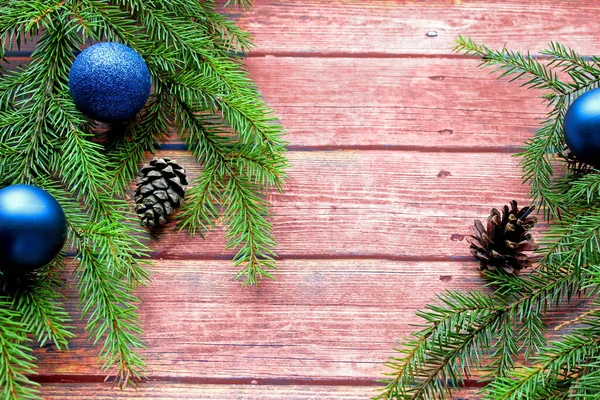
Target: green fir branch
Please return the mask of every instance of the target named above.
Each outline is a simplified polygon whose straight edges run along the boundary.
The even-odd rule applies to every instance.
[[[458,384],[468,372],[469,361],[479,364],[482,357],[482,346],[493,338],[490,335],[498,325],[494,323],[503,314],[492,298],[476,291],[466,292],[456,291],[438,295],[438,301],[429,305],[422,311],[417,314],[427,321],[427,328],[413,335],[415,339],[410,339],[400,344],[396,351],[406,356],[402,357],[391,357],[387,365],[392,370],[386,374],[393,378],[387,380],[385,389],[377,399],[414,399],[447,398],[452,392],[447,383]],[[457,356],[462,360],[457,365]]]
[[[568,106],[580,95],[586,91],[600,86],[600,70],[596,65],[596,58],[591,62],[587,61],[576,52],[556,43],[551,43],[550,48],[541,53],[550,57],[549,63],[544,63],[528,54],[510,51],[505,48],[499,51],[477,44],[470,39],[459,37],[454,51],[482,58],[481,66],[497,66],[496,71],[501,71],[501,77],[511,75],[511,81],[525,78],[524,86],[549,91],[543,97],[551,108],[545,120],[533,139],[527,142],[525,151],[516,155],[522,158],[521,164],[525,182],[531,184],[531,196],[544,212],[547,218],[562,218],[567,208],[555,194],[553,189],[555,172],[552,166],[565,146],[562,130],[562,125]],[[554,68],[568,72],[571,82],[562,82]]]
[[[218,14],[213,1],[177,0],[172,1],[110,0],[50,1],[40,0],[33,2],[9,2],[0,6],[0,58],[4,60],[6,50],[20,49],[25,42],[37,42],[29,63],[9,71],[0,70],[0,171],[2,186],[22,182],[40,186],[56,198],[67,216],[67,248],[75,254],[74,271],[82,311],[94,343],[104,342],[99,354],[105,370],[116,373],[119,384],[134,383],[144,377],[145,363],[139,353],[141,329],[133,289],[148,282],[148,253],[129,200],[131,183],[148,151],[153,151],[157,142],[165,138],[173,121],[180,136],[203,167],[200,176],[195,179],[179,216],[178,227],[203,234],[220,220],[226,224],[228,248],[237,250],[233,262],[246,284],[254,284],[276,267],[267,191],[274,187],[281,192],[287,176],[286,142],[282,138],[282,129],[243,66],[242,57],[252,46],[250,35],[226,17]],[[75,56],[85,45],[101,41],[116,41],[130,46],[144,57],[152,76],[153,94],[138,118],[122,127],[121,136],[98,135],[98,126],[78,110],[69,94],[68,75]],[[65,350],[71,335],[70,320],[62,307],[58,289],[63,258],[59,257],[53,264],[31,275],[27,286],[8,293],[13,302],[10,318],[19,318],[19,335],[32,334],[42,345],[52,343]],[[16,374],[6,376],[12,386],[25,389],[23,397],[32,398],[37,392]],[[26,353],[19,362],[26,374],[33,370],[33,361]],[[234,2],[243,8],[251,4],[247,0]],[[24,346],[24,338],[9,346]],[[0,352],[10,348],[3,342]]]
[[[26,331],[32,333],[42,348],[49,341],[59,350],[68,350],[68,340],[74,336],[71,318],[61,303],[63,298],[58,289],[63,286],[63,282],[57,275],[56,270],[64,268],[63,256],[59,257],[40,274],[33,279],[27,285],[23,285],[13,296],[13,303],[12,308],[22,316],[22,323]]]
[[[223,188],[216,185],[217,169],[216,165],[207,165],[198,177],[193,181],[193,186],[186,194],[187,199],[182,208],[180,220],[179,228],[188,230],[192,234],[199,233],[203,238],[205,233],[213,228],[216,220],[220,215],[220,209],[221,193]]]
[[[581,275],[581,270],[591,264],[596,264],[600,262],[600,255],[598,251],[600,244],[600,208],[592,206],[587,210],[575,216],[568,218],[563,221],[556,221],[545,236],[544,241],[545,246],[540,252],[543,256],[541,262],[549,264],[570,266],[576,270],[578,275]]]
[[[111,162],[110,169],[113,173],[110,184],[113,193],[124,197],[129,187],[130,183],[139,172],[139,166],[143,161],[145,157],[145,152],[149,149],[153,150],[156,143],[165,138],[169,129],[170,118],[166,111],[167,105],[164,94],[154,92],[142,113],[143,116],[134,124],[129,126],[127,134],[110,145],[108,156]]]
[[[524,356],[527,361],[531,360],[534,355],[539,353],[542,347],[546,345],[546,328],[540,314],[531,313],[522,320],[520,328],[517,333],[517,342],[523,343],[518,350],[524,349]]]
[[[246,276],[246,283],[256,284],[261,276],[271,277],[268,270],[275,268],[273,249],[275,244],[268,221],[268,202],[264,202],[264,194],[271,184],[281,190],[286,175],[287,161],[284,156],[286,142],[281,139],[281,128],[273,119],[271,110],[266,106],[238,62],[232,61],[230,56],[211,44],[210,40],[193,35],[193,21],[163,13],[160,5],[139,1],[126,2],[146,28],[145,34],[152,40],[159,40],[171,43],[185,64],[179,64],[156,53],[148,65],[155,80],[155,86],[171,98],[170,110],[179,133],[199,161],[210,167],[209,162],[216,162],[219,172],[213,176],[225,182],[235,178],[233,186],[214,182],[212,187],[230,188],[228,192],[220,195],[237,203],[223,203],[224,207],[235,205],[230,219],[224,219],[228,225],[228,247],[239,247],[234,261],[235,266],[244,265],[238,277]],[[92,0],[85,0],[98,20],[104,21],[101,31],[103,35],[121,40],[145,54],[134,25],[128,21],[118,24],[109,22],[110,16]],[[189,212],[189,206],[185,206],[178,227],[191,228],[189,233],[201,232],[213,225],[210,219],[218,215],[213,209],[215,204],[192,196],[191,204],[206,206],[206,210]],[[223,129],[228,126],[237,133],[240,143],[235,145]],[[115,5],[125,6],[125,1],[115,1],[109,11],[115,14],[119,12]],[[178,70],[191,65],[201,71],[192,73]],[[215,123],[214,119],[201,115],[211,113],[225,121]],[[202,191],[191,190],[193,196]],[[244,215],[234,215],[237,210]],[[233,153],[232,147],[240,149]],[[198,140],[191,143],[190,137]]]
[[[516,155],[522,158],[521,162],[524,182],[531,184],[530,195],[533,200],[544,213],[547,219],[560,218],[565,212],[563,205],[553,194],[552,189],[554,172],[553,164],[557,159],[556,155],[564,148],[564,140],[562,136],[562,124],[566,111],[567,104],[563,100],[559,100],[552,111],[547,115],[547,119],[542,123],[542,127],[537,130],[535,136],[526,143],[525,151]]]
[[[35,359],[31,354],[31,349],[25,345],[27,341],[25,326],[21,321],[21,315],[16,312],[12,309],[12,301],[6,297],[0,297],[0,398],[8,400],[33,399],[39,399],[39,392],[36,387],[38,384],[30,380],[29,376],[35,373]]]
[[[240,175],[233,169],[225,176],[227,183],[223,192],[223,200],[225,204],[225,209],[223,213],[223,219],[228,228],[226,236],[228,240],[226,248],[239,249],[234,258],[234,267],[242,267],[235,278],[245,277],[244,285],[253,285],[258,283],[259,278],[265,277],[273,279],[272,275],[267,271],[276,269],[275,259],[276,255],[273,250],[276,246],[271,225],[268,221],[269,215],[268,208],[269,204],[265,197],[263,188],[255,184],[248,179]]]
[[[92,135],[79,131],[72,125],[72,129],[68,134],[62,148],[61,169],[60,173],[62,179],[72,192],[77,194],[77,200],[83,202],[86,207],[92,207],[92,219],[112,218],[116,211],[111,204],[112,199],[102,192],[109,187],[110,179],[103,171],[108,162],[107,158],[102,152],[102,146],[91,141]]]
[[[569,395],[573,398],[582,399],[598,399],[598,387],[600,387],[600,360],[596,360],[592,362],[581,366],[579,375],[573,379],[570,389]]]
[[[139,301],[130,291],[138,285],[147,283],[148,273],[144,267],[147,250],[137,239],[128,233],[135,228],[128,228],[122,223],[108,220],[92,221],[69,192],[56,183],[46,179],[39,179],[35,182],[54,196],[65,212],[69,229],[69,245],[77,250],[75,274],[83,315],[88,317],[87,329],[91,334],[95,344],[103,338],[104,344],[100,354],[104,369],[109,372],[116,367],[116,380],[120,385],[135,384],[144,377],[145,366],[144,359],[137,351],[144,346],[140,340],[141,330],[135,304]]]
[[[99,0],[81,0],[70,7],[71,17],[79,24],[79,30],[83,33],[85,37],[92,41],[116,41],[131,46],[143,56],[146,54],[141,47],[148,48],[151,43],[148,43],[145,47],[141,44],[145,41],[145,36],[142,36],[141,29],[131,17],[129,13],[124,12],[118,7]]]
[[[225,7],[230,6],[232,7],[236,5],[243,9],[249,10],[252,6],[252,0],[228,0],[225,5]]]
[[[495,377],[506,376],[514,367],[520,349],[518,344],[519,339],[517,325],[516,321],[510,318],[510,315],[503,313],[498,319],[497,323],[498,327],[496,331],[497,338],[495,343],[491,346],[494,350],[490,357],[491,361],[490,365],[486,367],[489,371],[482,379],[487,380],[491,376]],[[524,326],[527,324],[523,323],[520,325]]]
[[[531,56],[531,53],[524,54],[506,49],[497,50],[493,50],[484,45],[478,44],[471,40],[459,36],[453,51],[476,57],[481,58],[481,62],[480,66],[489,66],[496,67],[495,72],[501,72],[500,77],[510,76],[510,81],[515,81],[524,78],[522,86],[544,90],[551,90],[558,94],[564,94],[568,92],[568,86],[558,78],[558,74],[550,68]]]
[[[264,103],[258,94],[250,84],[246,74],[239,73],[240,65],[234,62],[221,61],[217,63],[218,69],[208,63],[201,64],[202,71],[201,75],[186,73],[177,75],[170,78],[184,89],[179,93],[186,93],[193,99],[207,105],[209,109],[213,107],[217,109],[231,128],[238,134],[241,143],[249,145],[260,145],[266,147],[270,155],[285,152],[286,143],[281,138],[282,128],[277,124],[272,112]]]
[[[173,44],[180,52],[180,56],[199,70],[182,74],[174,79],[181,85],[187,85],[191,89],[199,91],[210,98],[207,103],[217,107],[233,130],[237,132],[243,144],[257,142],[267,146],[273,152],[285,151],[286,143],[281,140],[282,128],[276,123],[271,111],[266,105],[240,63],[219,48],[208,38],[195,34],[196,24],[188,18],[182,18],[173,13],[162,12],[160,5],[140,0],[128,1],[121,0],[120,3],[127,3],[139,15],[139,19],[146,28],[146,32],[151,39]]]
[[[132,234],[141,230],[134,228],[134,218],[127,203],[122,200],[114,199],[107,190],[111,185],[111,176],[105,172],[105,166],[109,164],[108,159],[102,152],[102,146],[90,141],[90,135],[77,130],[75,121],[66,120],[65,129],[68,133],[63,146],[60,175],[65,184],[76,196],[77,200],[83,202],[90,215],[92,221],[97,220],[98,226],[102,228],[95,231],[94,243],[100,248],[102,254],[107,254],[107,265],[111,265],[114,270],[123,273],[132,287],[145,283],[148,279],[148,275],[145,269],[141,266],[139,258],[147,256],[149,250],[136,238]],[[79,233],[83,232],[80,227]]]
[[[568,49],[562,44],[555,42],[551,42],[548,49],[541,52],[541,54],[549,56],[550,60],[549,66],[559,68],[563,71],[568,73],[571,79],[577,84],[587,85],[592,82],[600,80],[600,70],[596,69],[597,59],[588,60],[580,55],[573,49]]]
[[[273,278],[268,271],[276,268],[272,249],[276,246],[268,219],[268,203],[264,198],[264,187],[258,185],[235,166],[235,158],[230,156],[231,143],[217,124],[210,119],[194,113],[186,103],[178,100],[175,110],[175,123],[184,139],[196,143],[190,150],[207,165],[222,184],[213,187],[208,196],[203,198],[203,189],[193,192],[192,202],[200,202],[205,205],[208,199],[220,196],[220,204],[224,207],[223,220],[228,228],[227,237],[227,247],[240,249],[234,258],[234,266],[242,268],[237,277],[245,277],[245,284],[256,284],[261,277]],[[183,217],[180,221],[179,228],[190,227],[193,231],[210,227],[207,217],[217,214],[214,206],[215,202],[209,200],[205,212],[193,215],[185,206]],[[214,190],[218,187],[223,187],[220,191]]]
[[[529,53],[525,55],[518,52],[509,51],[505,47],[501,50],[493,50],[483,45],[477,44],[470,39],[466,39],[460,36],[456,43],[455,51],[472,56],[481,57],[481,67],[493,66],[497,68],[493,72],[501,71],[500,77],[511,76],[511,81],[524,79],[522,86],[550,91],[556,97],[551,97],[553,106],[542,126],[538,129],[534,138],[527,142],[525,151],[517,155],[522,157],[521,165],[523,169],[524,182],[531,184],[531,196],[533,200],[544,212],[547,218],[558,218],[564,210],[552,195],[553,163],[557,155],[564,147],[564,139],[562,139],[562,123],[569,101],[570,86],[559,79],[557,72],[553,71],[550,67],[531,57]]]
[[[458,291],[445,293],[436,304],[427,306],[425,310],[416,314],[427,321],[428,327],[415,335],[416,340],[410,340],[402,344],[398,351],[411,356],[403,358],[392,358],[388,365],[391,369],[385,390],[379,398],[392,399],[420,399],[439,398],[444,399],[451,395],[451,390],[448,384],[457,385],[464,379],[464,371],[479,367],[487,349],[493,348],[495,352],[484,358],[491,362],[484,370],[505,375],[510,369],[516,355],[511,344],[501,343],[509,353],[500,353],[497,346],[507,325],[517,326],[525,324],[534,315],[539,317],[551,306],[558,306],[562,301],[570,299],[574,293],[582,289],[581,285],[573,284],[576,273],[571,269],[557,269],[550,271],[539,270],[513,288],[508,287],[510,280],[498,279],[494,282],[505,285],[499,289],[500,295],[490,297],[475,291],[466,293]],[[539,331],[535,336],[534,343],[540,347],[542,339]],[[496,357],[511,357],[501,361]]]
[[[69,23],[61,17],[60,22],[49,24],[39,40],[38,45],[31,56],[31,62],[28,69],[28,81],[19,89],[21,97],[16,100],[14,105],[20,114],[30,116],[20,120],[23,125],[13,127],[12,132],[19,137],[16,147],[19,151],[19,157],[13,159],[15,174],[10,178],[18,182],[29,182],[37,176],[50,174],[51,165],[56,149],[56,142],[57,132],[51,121],[51,116],[56,113],[55,103],[50,100],[54,94],[66,89],[71,53],[77,46],[77,37],[69,28]],[[27,136],[21,133],[28,132]]]
[[[541,350],[540,355],[534,359],[539,364],[535,367],[523,367],[513,370],[510,377],[500,377],[493,381],[485,390],[486,395],[484,398],[491,400],[514,400],[526,398],[544,400],[565,393],[576,376],[581,370],[582,366],[597,358],[600,354],[600,338],[592,336],[588,333],[583,333],[581,331],[561,337],[560,341],[554,341],[546,348]]]
[[[3,4],[2,13],[0,16],[0,36],[7,39],[5,41],[8,45],[9,50],[13,50],[13,43],[19,50],[23,39],[26,39],[38,34],[40,29],[47,26],[51,19],[52,14],[62,7],[63,3],[52,0],[43,0],[45,1],[27,2],[10,2]]]
[[[119,386],[134,385],[145,376],[145,359],[136,351],[144,347],[139,337],[142,333],[135,303],[139,300],[130,293],[129,285],[106,270],[105,265],[98,257],[98,249],[86,244],[82,238],[78,255],[79,265],[75,272],[79,282],[80,301],[83,315],[87,316],[87,328],[92,334],[93,343],[97,344],[103,338],[104,344],[100,353],[100,358],[106,371],[110,372],[112,368],[116,366],[116,379]]]
[[[251,37],[249,33],[238,28],[237,25],[226,17],[216,12],[213,2],[196,2],[192,0],[187,1],[195,15],[201,15],[200,10],[203,10],[203,17],[198,19],[201,21],[206,21],[209,28],[208,34],[213,37],[217,37],[223,50],[228,52],[233,51],[246,53],[254,46]],[[246,8],[250,8],[250,3],[248,3]]]
[[[567,185],[563,191],[566,192],[566,202],[568,202],[569,208],[576,211],[572,214],[584,213],[592,207],[596,205],[600,199],[600,175],[595,171],[591,171],[584,175],[576,177],[568,181]]]
[[[480,57],[484,66],[494,66],[504,76],[510,76],[512,80],[523,79],[525,87],[545,90],[543,97],[550,110],[544,122],[521,154],[524,180],[531,185],[532,197],[541,207],[552,224],[544,233],[535,268],[525,275],[515,276],[499,271],[483,273],[493,291],[489,297],[477,292],[467,295],[461,292],[451,292],[443,295],[443,301],[429,306],[418,314],[426,320],[426,327],[398,349],[405,357],[391,357],[388,365],[391,369],[385,390],[379,398],[396,399],[411,399],[448,398],[452,389],[475,369],[485,384],[484,395],[490,399],[539,399],[596,398],[600,384],[600,338],[600,307],[581,313],[573,319],[557,326],[559,330],[571,325],[584,324],[553,342],[546,344],[544,318],[549,309],[555,308],[581,294],[597,296],[600,286],[600,254],[600,220],[597,202],[600,192],[597,170],[560,155],[565,146],[562,127],[567,109],[578,96],[599,86],[600,71],[597,57],[583,57],[559,44],[551,43],[550,48],[542,52],[544,60],[504,49],[497,51],[475,43],[469,39],[459,38],[456,50],[468,55]],[[487,299],[478,303],[487,312],[478,312],[469,308],[473,299]],[[567,74],[569,81],[559,80],[557,70]],[[516,361],[523,352],[525,364],[517,366]]]

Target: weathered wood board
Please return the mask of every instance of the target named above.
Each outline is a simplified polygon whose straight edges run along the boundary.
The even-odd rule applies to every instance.
[[[253,33],[257,47],[254,54],[289,54],[299,57],[313,57],[339,55],[348,55],[355,58],[417,55],[441,57],[448,57],[456,39],[460,35],[471,37],[491,47],[500,48],[506,44],[511,49],[536,52],[546,47],[549,42],[557,41],[579,50],[583,54],[599,54],[600,48],[596,33],[596,20],[600,7],[599,3],[588,0],[559,1],[549,0],[522,1],[516,0],[501,1],[495,0],[431,0],[423,1],[401,0],[254,0],[254,9],[249,12],[231,12],[241,25]]]
[[[43,388],[43,395],[46,400],[81,399],[100,399],[104,400],[117,399],[137,400],[154,399],[201,400],[207,399],[216,400],[234,399],[255,400],[340,400],[364,400],[372,397],[378,392],[373,387],[357,386],[332,386],[290,385],[268,386],[256,384],[252,385],[228,385],[184,384],[157,382],[145,383],[139,390],[129,390],[123,391],[113,388],[108,388],[102,384],[78,384],[62,383],[46,384]],[[477,389],[463,389],[455,393],[454,400],[476,399]]]
[[[469,234],[474,218],[486,218],[491,208],[500,206],[514,199],[524,203],[528,189],[522,185],[517,160],[508,153],[474,153],[452,152],[443,154],[418,151],[298,151],[288,153],[292,165],[285,195],[273,194],[273,223],[281,257],[320,258],[358,257],[385,258],[410,258],[421,259],[463,257],[469,254],[463,235]],[[188,238],[185,232],[174,233],[172,224],[153,237],[152,247],[156,258],[171,259],[200,259],[225,257],[234,253],[224,250],[225,244],[221,227],[210,233],[205,240]],[[159,151],[156,156],[169,155],[186,166],[193,178],[200,170],[192,157],[183,152]]]
[[[272,193],[273,221],[280,259],[275,281],[265,281],[257,288],[242,288],[229,261],[234,251],[226,250],[220,225],[203,240],[172,231],[172,224],[149,239],[153,254],[153,283],[139,291],[150,380],[137,391],[116,391],[104,378],[95,358],[99,349],[88,342],[83,322],[77,320],[77,335],[70,352],[57,352],[50,346],[36,350],[45,399],[141,398],[188,399],[366,399],[373,395],[395,342],[417,329],[415,312],[441,290],[480,288],[483,284],[464,238],[475,218],[484,219],[492,207],[499,207],[513,199],[526,203],[528,188],[522,184],[518,161],[511,156],[531,137],[545,114],[538,94],[478,69],[476,60],[451,53],[459,33],[488,45],[537,52],[553,39],[587,54],[600,54],[596,31],[600,3],[582,0],[559,2],[548,0],[525,1],[285,0],[255,0],[252,11],[225,10],[254,36],[256,45],[246,62],[251,75],[289,133],[291,169],[285,195]],[[157,155],[167,155],[183,162],[193,177],[201,169],[173,137]],[[71,277],[65,290],[67,308],[78,317]],[[20,54],[12,54],[10,68],[26,61],[32,46],[25,46]],[[584,303],[578,299],[552,317],[568,315]],[[458,392],[456,398],[476,398],[477,387]]]

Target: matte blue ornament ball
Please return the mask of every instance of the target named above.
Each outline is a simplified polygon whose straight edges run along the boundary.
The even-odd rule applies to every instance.
[[[28,185],[11,185],[0,190],[0,269],[10,272],[18,273],[31,271],[44,266],[53,260],[64,246],[67,235],[67,228],[65,215],[61,207],[54,197],[47,192],[37,187]]]
[[[579,160],[600,169],[600,89],[594,89],[585,93],[576,99],[570,106],[565,116],[563,128],[565,140],[569,148],[575,157]]]
[[[102,42],[94,45],[86,49],[78,55],[72,65],[69,76],[69,87],[71,95],[78,109],[91,118],[99,121],[114,123],[132,120],[145,104],[149,97],[151,88],[151,79],[149,71],[145,62],[139,54],[129,47],[119,43],[111,42]]]

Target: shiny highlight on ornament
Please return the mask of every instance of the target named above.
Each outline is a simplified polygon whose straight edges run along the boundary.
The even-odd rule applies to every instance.
[[[52,261],[64,246],[67,236],[66,217],[60,205],[53,196],[38,187],[20,184],[6,187],[0,190],[0,270],[13,273],[19,273],[31,271],[44,266]]]

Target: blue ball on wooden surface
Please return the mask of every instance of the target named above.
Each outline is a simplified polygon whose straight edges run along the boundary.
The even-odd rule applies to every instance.
[[[78,55],[72,65],[69,76],[69,87],[71,95],[78,109],[91,118],[103,122],[116,123],[132,120],[145,104],[149,97],[151,88],[151,76],[146,64],[142,57],[131,48],[122,44],[113,42],[102,42],[94,45],[86,49]]]
[[[572,103],[566,113],[563,126],[565,140],[570,150],[577,160],[584,162],[600,169],[600,89],[593,89],[583,94]]]
[[[12,273],[24,273],[44,266],[53,260],[64,246],[67,236],[67,230],[65,214],[56,199],[46,191],[34,186],[18,184],[6,187],[0,190],[0,269]]]

